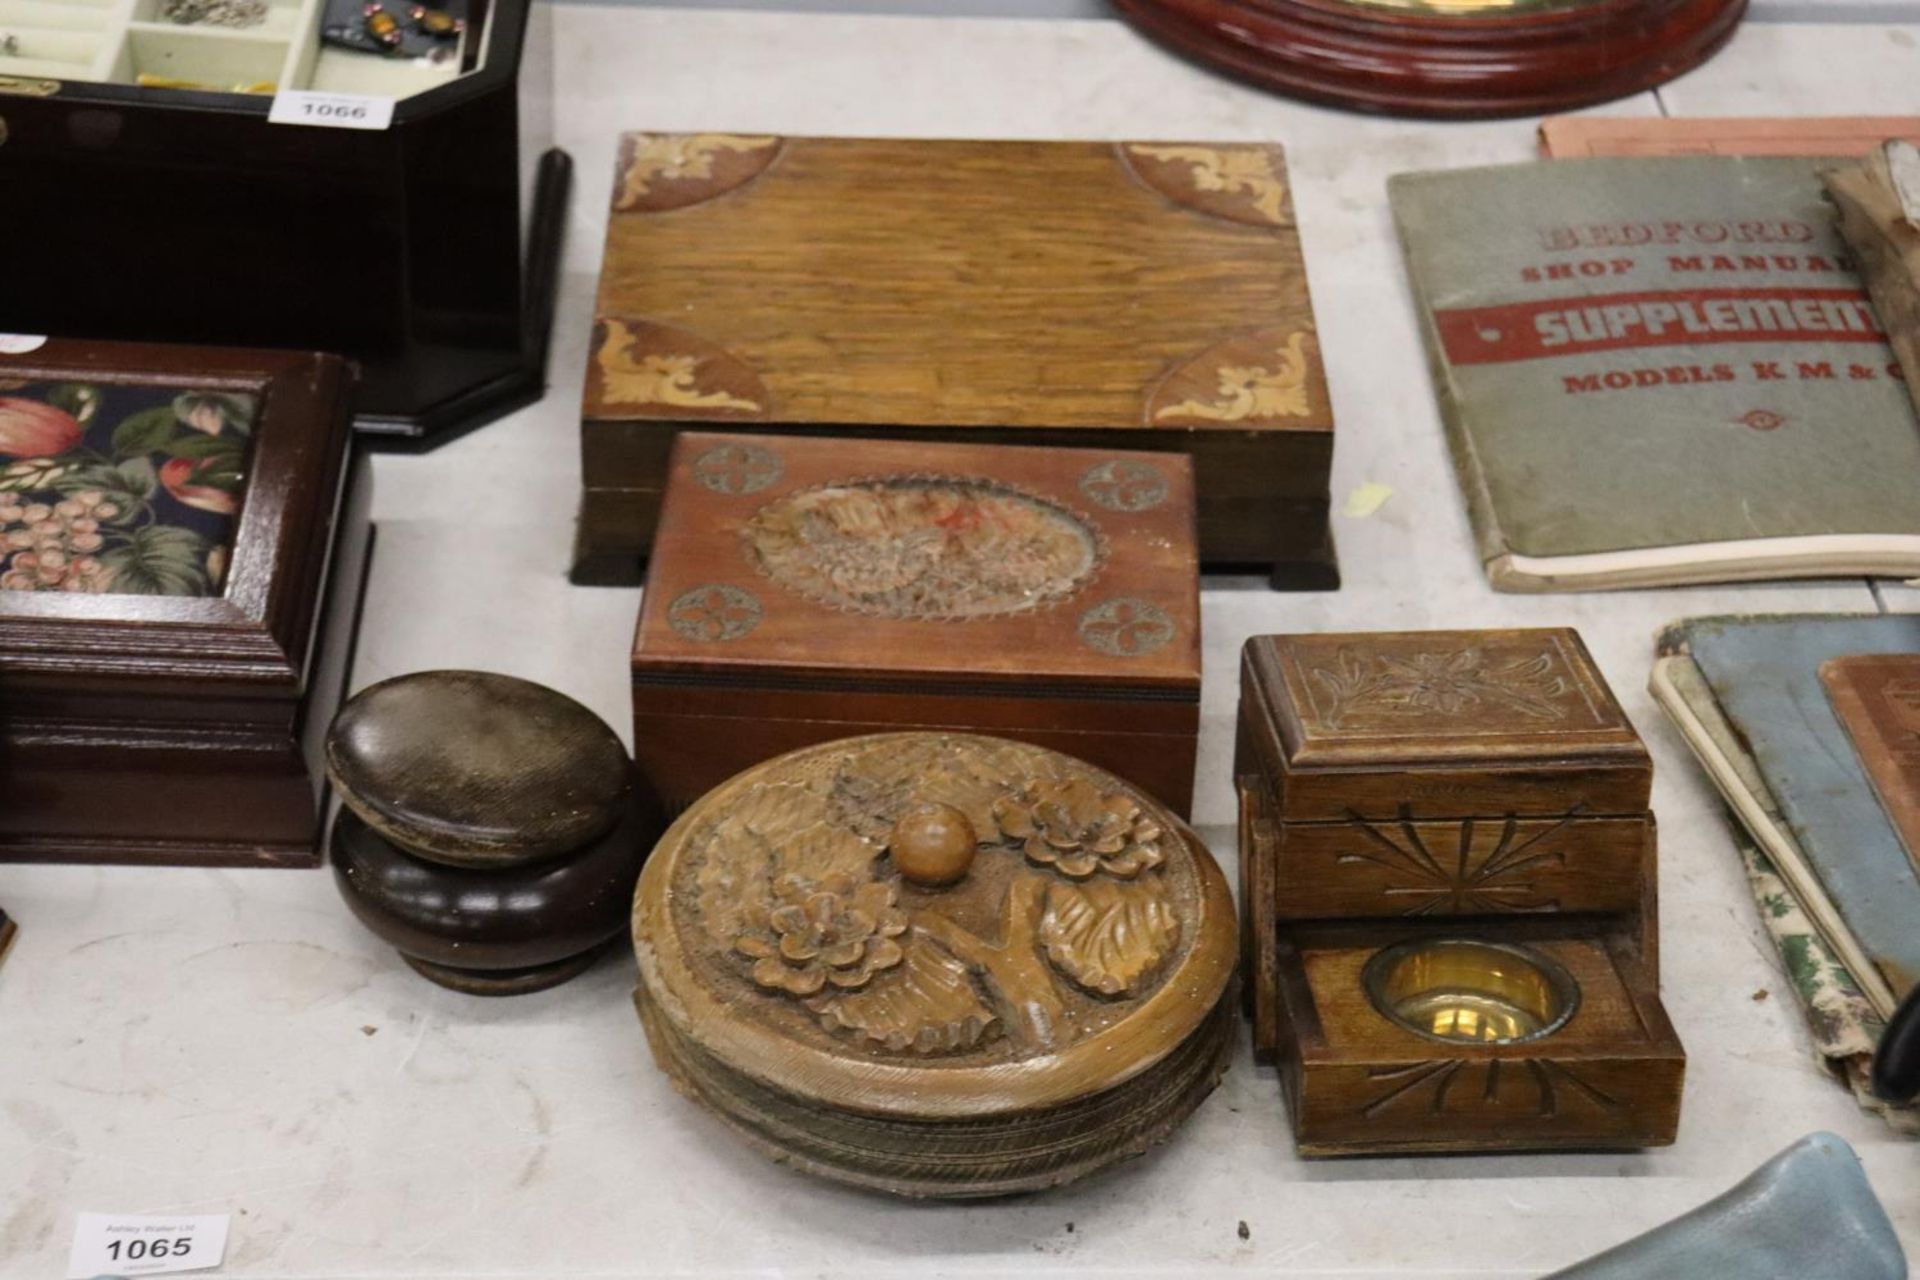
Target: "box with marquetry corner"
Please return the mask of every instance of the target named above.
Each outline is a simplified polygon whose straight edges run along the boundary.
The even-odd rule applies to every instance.
[[[1672,1142],[1677,1126],[1685,1055],[1659,1000],[1655,841],[1649,756],[1575,631],[1565,629],[1256,636],[1244,647],[1235,772],[1239,795],[1245,985],[1257,1057],[1278,1064],[1299,1150],[1305,1155],[1642,1147]]]
[[[676,811],[750,765],[811,743],[891,729],[971,730],[1019,739],[1085,759],[1140,786],[1183,816],[1191,804],[1199,717],[1200,649],[1193,478],[1187,459],[1177,454],[693,433],[680,435],[672,456],[662,519],[631,657],[635,759],[671,810]]]

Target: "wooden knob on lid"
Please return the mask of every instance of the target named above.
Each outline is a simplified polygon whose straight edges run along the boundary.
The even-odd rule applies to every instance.
[[[913,806],[895,822],[887,848],[903,878],[921,888],[949,887],[963,879],[973,865],[978,849],[978,836],[970,819],[960,810],[944,803],[924,803]]]

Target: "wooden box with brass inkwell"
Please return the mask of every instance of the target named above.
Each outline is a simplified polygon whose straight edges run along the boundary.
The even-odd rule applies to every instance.
[[[1232,1052],[1235,931],[1228,885],[1207,849],[1164,805],[1101,769],[1030,744],[963,734],[895,733],[818,743],[754,767],[705,796],[662,837],[641,875],[632,917],[640,980],[634,997],[657,1065],[747,1142],[784,1164],[845,1183],[907,1196],[969,1198],[1038,1190],[1094,1172],[1165,1141],[1217,1084]]]
[[[1199,713],[1200,651],[1193,480],[1187,459],[1177,454],[685,433],[672,453],[663,517],[630,661],[636,759],[669,808],[677,810],[750,765],[811,743],[887,730],[942,729],[994,733],[1066,752],[1125,777],[1185,816],[1191,803]]]
[[[1658,997],[1655,834],[1649,754],[1572,629],[1255,636],[1244,648],[1235,773],[1239,793],[1244,955],[1256,1057],[1278,1064],[1298,1145],[1305,1155],[1638,1147],[1671,1143],[1677,1127],[1685,1055]]]

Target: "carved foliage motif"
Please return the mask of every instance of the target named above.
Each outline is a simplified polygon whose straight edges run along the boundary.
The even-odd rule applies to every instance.
[[[758,511],[743,529],[747,555],[766,576],[814,601],[857,612],[898,619],[960,619],[1021,613],[1060,601],[1079,591],[1098,569],[1102,553],[1098,532],[1083,519],[1041,498],[988,481],[935,477],[890,477],[822,486],[781,497]]]
[[[1306,667],[1307,677],[1328,700],[1320,706],[1328,728],[1339,729],[1360,715],[1448,716],[1484,709],[1499,709],[1545,723],[1566,720],[1578,691],[1562,673],[1552,652],[1500,661],[1491,660],[1476,647],[1447,651],[1423,652],[1401,656],[1385,653],[1362,654],[1347,648],[1339,649],[1332,666]]]
[[[657,212],[696,204],[748,182],[766,168],[777,155],[781,140],[776,137],[720,134],[654,134],[636,133],[623,136],[613,207],[616,212]]]
[[[675,633],[687,639],[699,642],[720,642],[738,639],[750,633],[762,620],[763,610],[757,598],[745,590],[727,584],[712,584],[694,588],[675,598],[668,607],[668,623]]]
[[[1254,226],[1277,227],[1291,225],[1282,155],[1277,147],[1250,145],[1235,146],[1169,145],[1131,143],[1123,145],[1122,154],[1141,181],[1176,202],[1214,216]]]
[[[711,966],[763,1000],[790,1002],[829,1034],[870,1051],[911,1055],[951,1054],[994,1043],[1013,1057],[1056,1050],[1102,1019],[1091,1007],[1143,998],[1173,959],[1184,937],[1159,823],[1120,785],[1067,759],[1014,743],[929,737],[903,748],[896,740],[821,755],[810,772],[760,783],[692,839],[686,928],[702,935]],[[900,816],[928,803],[953,806],[973,825],[978,844],[973,868],[958,885],[942,889],[917,888],[901,880],[889,856],[888,838]]]
[[[1094,606],[1083,614],[1078,625],[1078,633],[1083,642],[1096,651],[1113,657],[1133,657],[1151,654],[1163,648],[1174,638],[1177,628],[1168,614],[1152,602],[1120,597]]]
[[[1160,469],[1148,463],[1130,459],[1109,459],[1090,468],[1079,481],[1080,492],[1101,507],[1112,511],[1137,512],[1151,510],[1165,501],[1169,491],[1167,479]]]
[[[1503,820],[1463,820],[1456,824],[1457,836],[1442,846],[1422,833],[1423,826],[1430,831],[1438,824],[1413,822],[1404,807],[1399,822],[1375,822],[1350,811],[1348,816],[1357,833],[1355,851],[1338,855],[1337,863],[1371,862],[1404,879],[1382,890],[1389,897],[1405,903],[1403,915],[1551,910],[1559,906],[1558,900],[1540,892],[1530,876],[1549,866],[1566,867],[1567,855],[1554,840],[1578,815],[1569,813],[1549,827],[1521,836],[1518,820],[1512,814]]]

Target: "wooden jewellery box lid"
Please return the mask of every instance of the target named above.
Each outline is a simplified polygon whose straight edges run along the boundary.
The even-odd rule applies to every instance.
[[[349,377],[343,360],[323,354],[55,340],[0,349],[0,669],[10,714],[124,723],[147,720],[292,725],[307,681],[349,448]]]
[[[632,656],[635,683],[684,677],[713,686],[780,688],[927,689],[1109,695],[1127,709],[1110,713],[1117,731],[1193,730],[1201,659],[1190,465],[1182,455],[688,433],[679,437]]]
[[[915,1196],[984,1197],[1056,1185],[1140,1152],[1164,1139],[1214,1087],[1232,1049],[1235,930],[1226,880],[1199,839],[1153,799],[1095,767],[1038,747],[975,735],[906,733],[844,739],[796,750],[731,779],[690,808],[654,848],[636,891],[633,926],[640,976],[635,998],[659,1067],[756,1147],[795,1168],[878,1190]]]
[[[1567,628],[1259,636],[1243,648],[1241,722],[1242,774],[1257,765],[1277,794],[1276,818],[1285,821],[1535,814],[1635,815],[1649,808],[1652,760],[1576,632]]]
[[[921,427],[1220,430],[1323,437],[1333,427],[1282,151],[1276,145],[785,138],[763,135],[630,133],[621,140],[582,415],[589,423],[645,420],[786,424],[844,431]],[[635,485],[642,477],[589,465],[591,484]]]

